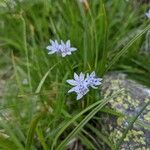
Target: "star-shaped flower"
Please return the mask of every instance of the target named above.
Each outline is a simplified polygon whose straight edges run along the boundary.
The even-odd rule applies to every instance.
[[[72,47],[71,48],[70,40],[68,40],[65,44],[62,40],[61,42],[60,49],[62,57],[65,57],[67,55],[71,55],[72,52],[78,50],[76,48]]]
[[[96,85],[97,86],[101,84],[101,80],[103,80],[101,78],[97,78],[94,70],[91,74],[87,73],[87,77],[86,77],[85,81],[87,84],[87,86],[91,86],[92,88],[97,89]]]
[[[58,40],[52,41],[54,40],[50,40],[51,45],[50,45],[46,47],[48,50],[49,51],[48,54],[60,53],[60,46],[57,41]]]
[[[72,79],[66,81],[71,85],[76,86],[72,88],[68,91],[68,93],[75,92],[77,93],[77,100],[81,99],[83,96],[89,92],[89,90],[87,86],[84,78],[85,76],[86,75],[81,72],[79,76],[75,73],[74,74],[74,80]]]
[[[48,54],[52,54],[56,53],[62,55],[60,56],[65,57],[67,55],[71,55],[72,52],[78,50],[76,48],[72,47],[71,48],[70,40],[68,40],[65,44],[65,42],[61,40],[61,41],[60,45],[57,40],[53,41],[54,40],[50,40],[50,45],[46,47],[48,50],[49,51]]]
[[[101,84],[100,80],[101,81],[102,79],[101,78],[97,78],[94,71],[91,74],[87,73],[86,79],[85,76],[86,75],[81,72],[80,75],[76,75],[78,74],[74,73],[74,79],[70,79],[66,81],[70,84],[70,85],[75,86],[69,90],[68,93],[74,92],[77,93],[77,100],[81,99],[81,98],[89,92],[89,88],[91,87],[95,89],[98,87],[95,87]]]
[[[84,83],[85,74],[84,74],[81,72],[79,76],[75,73],[74,74],[74,79],[71,79],[67,80],[68,83],[74,86],[75,86],[81,83]]]

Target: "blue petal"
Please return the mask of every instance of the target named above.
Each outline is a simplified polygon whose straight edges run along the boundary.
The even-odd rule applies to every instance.
[[[78,94],[76,100],[78,100],[82,98],[84,96],[82,94]]]
[[[74,86],[78,84],[77,83],[75,80],[69,79],[71,80],[67,80],[67,84],[68,82],[69,84]]]
[[[94,89],[98,89],[99,88],[92,85],[90,86]]]
[[[66,46],[70,48],[70,40],[67,40],[66,45]]]
[[[57,51],[49,51],[48,54],[53,54]]]
[[[71,52],[68,52],[65,54],[70,55],[71,55]]]
[[[51,46],[47,46],[46,49],[51,50]]]
[[[81,81],[83,81],[85,76],[86,75],[81,72],[79,77]]]
[[[75,73],[74,74],[74,78],[75,80],[79,80],[79,76]]]
[[[66,53],[62,53],[62,57],[65,57],[66,55]]]
[[[68,93],[75,92],[76,92],[76,87],[71,88],[68,92]]]
[[[78,49],[73,47],[72,47],[71,46],[70,51],[76,51]]]
[[[90,75],[90,76],[95,77],[95,71],[93,71]]]

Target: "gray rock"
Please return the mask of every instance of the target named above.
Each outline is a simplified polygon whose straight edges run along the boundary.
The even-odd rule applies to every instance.
[[[123,88],[123,92],[117,97],[111,100],[109,104],[109,107],[125,115],[127,117],[112,117],[112,115],[111,114],[109,119],[105,119],[104,123],[108,126],[107,130],[109,130],[110,140],[115,144],[116,144],[122,135],[123,132],[127,127],[129,123],[129,118],[130,118],[136,115],[147,102],[150,101],[150,89],[134,81],[129,79],[126,75],[121,73],[114,72],[105,76],[103,82],[102,89],[102,93],[104,97],[107,97],[113,94],[117,91]],[[150,150],[150,105],[149,105],[140,116],[136,122],[133,127],[128,133],[121,147],[121,150]]]

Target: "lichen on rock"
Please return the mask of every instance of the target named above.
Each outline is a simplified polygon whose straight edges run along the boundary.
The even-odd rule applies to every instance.
[[[131,118],[137,114],[148,101],[150,101],[150,89],[132,80],[128,79],[126,75],[125,74],[113,72],[113,73],[108,74],[104,77],[102,89],[102,96],[107,97],[113,94],[114,94],[121,89],[123,89],[123,92],[117,97],[113,99],[109,102],[109,107],[120,113],[121,113],[126,117],[118,117],[110,116],[110,118],[109,119],[105,119],[105,124],[109,126],[109,128],[110,140],[114,142],[115,145],[122,136],[124,130],[125,130],[129,123],[129,118]],[[141,114],[131,130],[130,129],[121,147],[121,150],[150,150],[150,106],[147,106],[147,107],[142,114]]]

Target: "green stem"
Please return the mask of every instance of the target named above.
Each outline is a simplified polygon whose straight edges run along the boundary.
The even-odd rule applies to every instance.
[[[30,89],[32,92],[31,78],[30,68],[29,63],[29,58],[27,46],[27,43],[26,38],[27,40],[26,33],[26,24],[24,19],[22,15],[21,14],[21,18],[23,27],[23,37],[24,49],[26,57],[27,73],[28,79]]]

